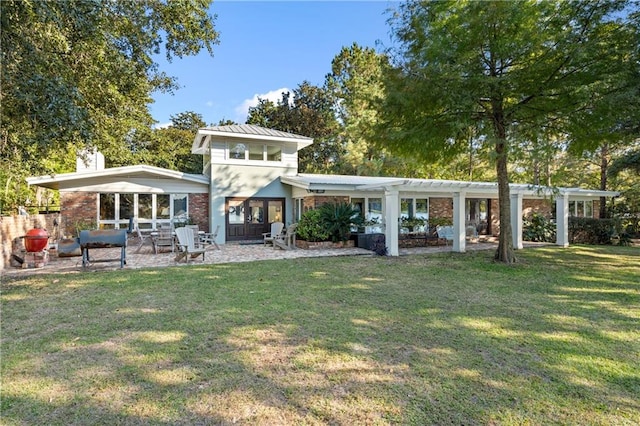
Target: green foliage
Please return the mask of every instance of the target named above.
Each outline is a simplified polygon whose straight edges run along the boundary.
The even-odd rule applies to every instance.
[[[213,28],[214,18],[208,14],[209,1],[178,2],[160,1],[37,1],[5,0],[0,3],[0,26],[2,107],[0,111],[0,168],[5,170],[0,187],[10,187],[26,176],[60,172],[74,164],[76,151],[95,146],[108,158],[120,164],[130,164],[136,160],[135,148],[142,142],[137,134],[149,130],[153,122],[149,110],[152,92],[156,90],[171,90],[178,86],[175,81],[160,71],[153,57],[163,51],[169,60],[195,54],[206,48],[211,54],[219,36]],[[13,191],[3,191],[0,201],[3,205],[21,202],[6,196]],[[70,152],[73,158],[70,162],[62,161]]]
[[[314,138],[313,144],[299,152],[299,171],[304,172],[332,172],[335,164],[339,162],[345,151],[342,141],[337,135],[338,124],[333,110],[334,102],[330,92],[324,88],[314,86],[305,81],[291,93],[282,93],[282,99],[275,104],[269,100],[260,99],[258,105],[249,109],[247,124],[253,124]]]
[[[556,242],[556,225],[544,216],[538,213],[533,213],[532,216],[523,218],[523,238],[525,241],[542,242]]]
[[[569,217],[569,240],[572,245],[577,243],[601,245],[604,244],[612,244],[612,237],[617,234],[620,227],[620,220],[612,219],[604,219],[577,217]]]
[[[431,217],[433,218],[429,218],[428,222],[431,229],[435,229],[435,227],[440,226],[449,226],[453,225],[453,223],[451,218],[443,217]]]
[[[630,115],[624,111],[631,102],[620,103],[617,109],[611,107],[627,93],[631,75],[637,68],[637,29],[631,21],[611,20],[612,15],[623,12],[631,3],[627,1],[612,2],[446,1],[433,2],[412,1],[402,4],[392,20],[392,29],[398,41],[395,51],[395,67],[385,74],[386,94],[379,110],[378,137],[394,153],[402,153],[427,162],[441,161],[458,156],[466,150],[469,128],[473,132],[476,143],[492,147],[500,193],[500,245],[497,258],[504,262],[512,262],[510,213],[508,209],[509,159],[516,143],[526,137],[539,142],[545,133],[569,135],[570,142],[580,141],[581,146],[596,147],[608,135],[619,117]],[[538,157],[542,159],[550,147],[537,143]]]
[[[327,241],[329,237],[329,233],[321,219],[320,210],[314,209],[303,213],[296,229],[296,235],[302,239],[311,242]]]
[[[363,219],[360,215],[360,211],[354,206],[348,203],[343,203],[334,204],[330,203],[322,205],[319,209],[320,214],[320,218],[330,237],[333,242],[347,241],[351,233],[351,227],[360,225]]]

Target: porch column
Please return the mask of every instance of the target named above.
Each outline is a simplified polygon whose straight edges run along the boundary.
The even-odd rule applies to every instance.
[[[386,245],[388,248],[390,256],[399,256],[399,238],[398,234],[399,230],[398,222],[400,206],[398,189],[394,188],[388,189],[385,189],[385,233]]]
[[[453,246],[452,250],[455,252],[466,252],[466,240],[465,217],[465,206],[466,192],[457,192],[453,194]]]
[[[510,208],[513,244],[514,249],[523,249],[523,240],[522,236],[523,230],[522,209],[523,203],[523,195],[520,193],[511,193]]]
[[[556,197],[556,244],[563,247],[568,247],[569,245],[568,227],[569,211],[569,199],[568,194],[558,194]]]

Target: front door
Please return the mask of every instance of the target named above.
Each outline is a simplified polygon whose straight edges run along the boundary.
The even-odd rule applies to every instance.
[[[249,240],[257,240],[263,238],[263,233],[270,232],[271,223],[276,222],[282,222],[285,215],[284,208],[285,202],[284,198],[229,198],[226,202],[226,236],[228,241]]]

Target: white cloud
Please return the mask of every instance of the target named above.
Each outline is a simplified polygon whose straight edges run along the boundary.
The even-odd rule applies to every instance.
[[[167,123],[162,123],[154,124],[152,127],[152,128],[157,129],[164,129],[169,127],[172,126],[173,123],[171,122],[165,122]]]
[[[259,99],[265,99],[271,101],[275,104],[278,101],[282,99],[282,92],[290,92],[291,94],[290,101],[293,100],[293,93],[291,89],[284,87],[279,89],[273,90],[263,94],[255,94],[252,98],[244,100],[240,105],[235,108],[236,118],[237,123],[244,123],[247,117],[249,108],[257,106]]]
[[[207,107],[212,107],[214,106],[214,102],[212,101],[207,101],[206,104]]]

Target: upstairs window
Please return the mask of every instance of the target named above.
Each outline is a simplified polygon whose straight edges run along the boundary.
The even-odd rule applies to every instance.
[[[282,149],[280,146],[260,144],[252,144],[238,143],[236,144],[230,144],[228,148],[228,159],[236,160],[266,161],[271,162],[278,162],[282,161]]]

